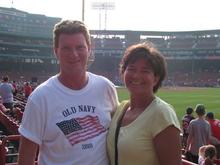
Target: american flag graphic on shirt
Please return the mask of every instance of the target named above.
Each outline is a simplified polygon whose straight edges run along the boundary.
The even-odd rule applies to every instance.
[[[90,115],[80,118],[75,118],[68,120],[66,120],[56,124],[61,130],[67,138],[72,145],[82,142],[97,136],[106,131],[106,129],[101,125],[98,117],[96,116],[91,116]]]

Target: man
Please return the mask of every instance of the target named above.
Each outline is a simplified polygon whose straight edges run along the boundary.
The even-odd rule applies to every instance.
[[[28,99],[28,98],[32,91],[32,88],[29,82],[25,82],[23,89],[24,89],[24,94],[26,99]]]
[[[215,146],[217,150],[217,158],[220,159],[220,120],[216,119],[215,120],[214,113],[212,112],[208,112],[206,115],[206,119],[209,123],[211,127],[211,132],[212,134],[210,143],[214,145],[215,145]]]
[[[195,119],[193,115],[192,116],[193,111],[193,108],[191,107],[187,107],[186,110],[186,112],[182,119],[182,124],[183,134],[182,145],[184,149],[186,146],[188,135],[187,129],[188,129],[189,124],[191,120]]]
[[[197,118],[192,120],[190,123],[187,132],[188,130],[188,135],[187,144],[186,148],[187,152],[186,156],[187,160],[191,161],[195,163],[198,163],[198,159],[199,157],[198,155],[199,149],[201,146],[209,144],[210,139],[211,135],[211,129],[209,124],[205,119],[205,109],[204,105],[200,104],[199,104],[195,106],[195,111],[197,115]]]
[[[37,151],[39,146],[38,164],[43,165],[108,165],[106,150],[106,136],[111,118],[111,113],[116,109],[118,102],[116,90],[110,81],[103,77],[87,72],[87,65],[89,57],[91,53],[91,42],[89,32],[83,23],[79,21],[65,20],[55,25],[53,33],[54,48],[54,52],[59,62],[60,70],[59,74],[52,77],[35,89],[29,97],[19,130],[21,137],[21,144],[19,150],[19,156],[18,165],[33,165]]]
[[[0,85],[0,94],[2,101],[2,102],[5,107],[6,108],[10,109],[11,113],[12,116],[13,104],[13,95],[14,89],[11,83],[9,83],[9,78],[8,76],[4,76],[3,79],[2,83]]]

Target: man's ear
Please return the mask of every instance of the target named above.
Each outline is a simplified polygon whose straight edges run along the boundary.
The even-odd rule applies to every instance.
[[[160,79],[160,77],[159,76],[155,76],[154,81],[154,85],[156,86]]]

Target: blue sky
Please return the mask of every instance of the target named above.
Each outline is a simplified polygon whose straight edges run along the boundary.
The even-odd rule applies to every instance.
[[[90,29],[122,30],[133,30],[156,31],[181,31],[204,30],[220,29],[220,0],[134,0],[85,0],[85,22],[89,27]],[[0,0],[0,7],[13,7],[20,10],[26,11],[30,13],[41,14],[48,16],[60,17],[65,19],[68,18],[82,20],[82,0]],[[102,3],[110,2],[115,5],[113,10],[103,10],[93,9],[92,6],[95,2]]]

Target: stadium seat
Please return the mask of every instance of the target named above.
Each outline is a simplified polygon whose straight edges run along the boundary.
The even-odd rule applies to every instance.
[[[21,109],[17,107],[16,109],[15,107],[14,113],[15,111],[15,116],[18,122],[20,123],[22,119],[23,115],[23,111],[21,111]]]
[[[7,129],[10,134],[16,134],[14,135],[18,134],[18,130],[19,126],[18,123],[17,123],[14,121],[8,116],[1,111],[0,112],[0,123],[2,123]]]
[[[198,165],[194,163],[186,160],[184,159],[182,159],[182,165]]]
[[[8,144],[12,142],[19,142],[20,138],[20,135],[8,135],[10,136],[5,136],[2,140],[1,142],[0,140],[0,165],[17,165],[17,163],[18,151],[13,153],[8,153],[8,148],[9,148]],[[7,159],[11,157],[12,159],[12,157],[16,158],[13,160],[17,160],[14,162],[7,162]],[[37,165],[38,164],[36,160],[35,165]]]
[[[19,142],[20,136],[21,135],[8,135],[10,136],[5,136],[2,140],[1,142],[0,140],[0,165],[5,165],[6,163],[6,158],[9,157],[17,157],[18,155],[18,153],[10,153],[12,154],[7,153],[7,149],[8,151],[7,147],[10,142],[15,141]]]
[[[213,162],[217,165],[220,165],[220,159],[217,159]]]

